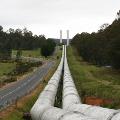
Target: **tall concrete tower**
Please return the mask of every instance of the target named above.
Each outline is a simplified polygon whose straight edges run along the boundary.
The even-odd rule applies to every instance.
[[[60,30],[60,43],[62,43],[62,30]]]
[[[69,30],[67,30],[67,47],[69,44]]]

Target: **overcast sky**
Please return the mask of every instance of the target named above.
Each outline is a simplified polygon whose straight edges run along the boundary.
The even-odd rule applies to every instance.
[[[66,38],[66,30],[69,29],[70,31],[70,37],[73,37],[76,33],[97,31],[102,24],[105,23],[109,23],[109,24],[116,18],[116,14],[117,12],[120,8],[120,0],[0,0],[0,25],[4,26],[4,31],[11,27],[12,28],[22,28],[26,27],[30,30],[35,34],[43,34],[47,37],[50,37],[59,38],[59,30],[62,29],[63,31],[63,37]]]

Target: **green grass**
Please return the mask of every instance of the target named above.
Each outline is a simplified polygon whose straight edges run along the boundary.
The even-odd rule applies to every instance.
[[[17,101],[16,105],[15,105],[10,108],[5,112],[3,113],[6,114],[2,116],[2,119],[0,119],[1,120],[23,120],[22,117],[23,117],[23,113],[28,112],[29,112],[31,108],[34,104],[38,97],[39,93],[40,91],[41,93],[41,91],[45,85],[45,83],[41,83],[37,89],[35,89],[35,91],[29,95],[28,95],[21,99]]]
[[[0,62],[0,76],[4,76],[2,75],[6,74],[10,72],[15,68],[16,64],[17,63],[4,63]]]
[[[71,47],[70,46],[67,50],[67,56],[70,69],[76,85],[78,91],[82,98],[84,98],[86,96],[93,96],[101,98],[113,100],[114,108],[120,108],[120,104],[119,106],[120,100],[120,72],[109,68],[101,67],[97,67],[93,65],[91,65],[81,59],[79,55],[78,57],[76,50]]]
[[[43,89],[47,83],[48,82],[41,82],[41,83],[30,95],[26,96],[25,97],[25,98],[20,99],[18,102],[17,108],[13,108],[10,112],[7,113],[6,111],[6,115],[1,119],[4,120],[23,120],[22,117],[24,112],[29,112],[37,99],[40,93]],[[56,60],[55,66],[53,67],[44,79],[46,81],[48,81],[51,77],[55,71],[60,61],[61,54],[61,50],[58,50],[56,54],[54,56],[54,60]],[[55,59],[57,58],[58,55],[59,57],[59,59]]]
[[[40,49],[35,49],[37,50],[22,50],[22,56],[29,57],[41,57],[41,53]],[[16,55],[17,51],[18,50],[13,50],[12,53],[12,55]]]

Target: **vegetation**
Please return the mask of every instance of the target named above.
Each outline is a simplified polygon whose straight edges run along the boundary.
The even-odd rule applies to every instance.
[[[69,47],[67,50],[67,56],[70,69],[76,85],[78,91],[83,101],[85,97],[89,97],[91,96],[100,98],[110,100],[112,101],[112,104],[106,105],[106,107],[113,108],[120,108],[120,104],[119,106],[120,100],[120,76],[119,71],[114,70],[110,68],[100,67],[94,66],[96,65],[91,65],[83,60],[77,53],[75,49],[76,48]]]
[[[6,110],[1,112],[0,114],[0,118],[2,118],[2,120],[22,120],[23,114],[25,112],[29,112],[37,99],[40,93],[46,85],[48,81],[51,77],[57,68],[58,65],[60,61],[61,51],[62,50],[58,50],[58,52],[54,55],[56,56],[52,56],[56,58],[56,62],[55,65],[43,79],[43,83],[42,81],[40,85],[38,85],[38,86],[33,92],[17,101],[16,105],[14,105]],[[57,56],[59,56],[59,59],[57,59]]]
[[[10,74],[13,75],[20,75],[25,73],[32,69],[33,67],[37,67],[43,64],[41,63],[43,62],[25,62],[19,61],[21,62],[17,62],[16,66],[16,70],[15,68],[14,71]]]
[[[20,61],[21,59],[22,54],[22,50],[17,50],[16,57],[16,61]]]
[[[34,67],[37,67],[43,64],[42,63],[41,61],[36,62],[32,62],[18,61],[17,62],[13,61],[4,61],[4,63],[2,62],[0,63],[0,67],[3,69],[0,69],[0,86],[1,88],[4,84],[16,81],[18,77],[30,71],[31,69],[32,71]]]
[[[41,49],[39,47],[38,49],[30,50],[22,50],[22,56],[29,57],[33,57],[38,58],[36,57],[41,57]],[[12,55],[16,55],[17,54],[17,50],[13,50],[12,53]]]
[[[31,93],[28,95],[27,95],[16,102],[16,104],[8,108],[7,109],[4,114],[4,110],[2,113],[1,111],[1,114],[0,118],[2,118],[2,120],[23,120],[23,113],[29,112],[32,107],[37,99],[40,93],[46,85],[48,80],[49,80],[51,76],[54,72],[55,71],[55,67],[54,67],[45,78],[44,78],[46,82],[41,82],[39,86]]]
[[[0,70],[0,76],[1,76],[5,75],[9,73],[15,69],[16,63],[10,62],[6,63],[2,62],[0,62],[0,68],[3,68],[1,69]]]
[[[5,31],[4,33],[3,28],[4,27],[0,26],[0,59],[5,59],[10,58],[12,53],[12,49],[21,50],[19,49],[24,50],[31,50],[39,48],[46,42],[46,38],[42,35],[38,36],[37,35],[33,35],[33,33],[32,32],[27,30],[26,28],[22,30],[21,29],[17,29],[15,30],[10,28],[6,33]]]
[[[52,55],[55,49],[55,44],[53,40],[49,39],[48,40],[42,35],[36,36],[38,35],[33,35],[33,33],[25,28],[23,30],[19,29],[13,30],[15,29],[10,28],[7,32],[3,31],[3,27],[1,25],[0,27],[0,61],[3,62],[7,65],[7,63],[11,62],[16,64],[16,66],[14,69],[14,70],[7,72],[4,71],[5,76],[4,76],[1,78],[0,78],[2,82],[1,82],[0,86],[2,86],[6,83],[12,82],[17,80],[17,76],[19,75],[23,75],[24,73],[29,71],[33,67],[37,67],[35,66],[41,65],[41,62],[34,62],[34,63],[26,61],[26,63],[23,59],[21,62],[21,56],[32,57],[37,57],[41,56],[41,54],[46,57]],[[12,55],[16,55],[16,61],[10,59]],[[41,53],[41,49],[42,47],[42,51]],[[2,69],[1,70],[2,72]]]
[[[53,40],[47,40],[44,35],[38,35],[40,36],[34,35],[33,34],[33,33],[25,28],[23,30],[19,29],[14,30],[14,29],[11,28],[6,32],[3,31],[3,27],[1,25],[0,27],[0,59],[10,59],[12,54],[12,50],[16,50],[20,52],[20,50],[35,50],[40,48],[44,48],[45,46],[49,47],[44,50],[44,51],[46,50],[47,51],[48,49],[47,55],[51,55],[54,49],[53,46],[54,48],[55,42],[54,44]],[[44,55],[45,52],[41,52],[44,53],[41,55]],[[19,57],[19,52],[18,55]],[[50,42],[51,41],[53,42]]]
[[[48,39],[46,43],[42,46],[41,50],[41,54],[46,57],[52,55],[55,50],[55,46],[56,46],[55,42],[51,39]]]
[[[3,68],[1,69],[0,70],[0,87],[2,87],[5,83],[12,82],[16,80],[14,77],[7,76],[8,74],[12,72],[15,68],[16,67],[16,63],[14,62],[0,62],[0,68]]]
[[[120,12],[118,12],[118,19],[114,20],[114,21],[111,25],[105,24],[102,25],[100,30],[96,33],[91,33],[91,34],[84,32],[80,34],[75,35],[72,41],[72,45],[77,48],[77,50],[79,54],[84,60],[100,66],[111,66],[117,69],[120,69]]]

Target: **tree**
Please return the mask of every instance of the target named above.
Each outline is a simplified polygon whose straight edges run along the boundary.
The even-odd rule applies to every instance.
[[[44,45],[42,46],[41,50],[41,54],[46,57],[52,55],[55,49],[56,44],[55,43],[52,39],[48,39]]]
[[[100,28],[99,32],[101,32],[105,30],[109,25],[108,23],[104,23],[104,24],[100,26]]]
[[[8,38],[8,34],[3,31],[3,27],[1,25],[0,27],[0,59],[4,60],[5,59],[10,59],[11,57],[12,50],[10,44],[10,40]]]
[[[31,50],[40,48],[47,42],[45,36],[43,35],[33,35],[33,33],[25,28],[23,30],[18,28],[18,29],[15,30],[11,28],[5,32],[4,33],[3,28],[4,27],[0,26],[0,58],[5,59],[6,59],[10,58],[12,51],[12,49],[19,50],[17,51],[22,50]]]
[[[119,37],[113,40],[112,41],[109,48],[109,55],[111,62],[111,64],[114,68],[119,69],[120,69],[120,35]]]
[[[73,37],[72,41],[72,45],[76,48],[80,56],[82,56],[83,59],[89,62],[100,66],[104,66],[109,65],[117,69],[120,69],[120,36],[120,19],[116,20],[115,19],[111,25],[105,24],[102,25],[100,30],[98,32],[89,34],[90,33],[85,33],[77,34]]]
[[[117,13],[117,19],[119,19],[120,17],[120,9]]]
[[[3,31],[3,27],[1,25],[0,27],[0,31]]]
[[[20,61],[21,59],[22,54],[22,50],[18,49],[20,50],[17,50],[16,59],[16,61]]]

